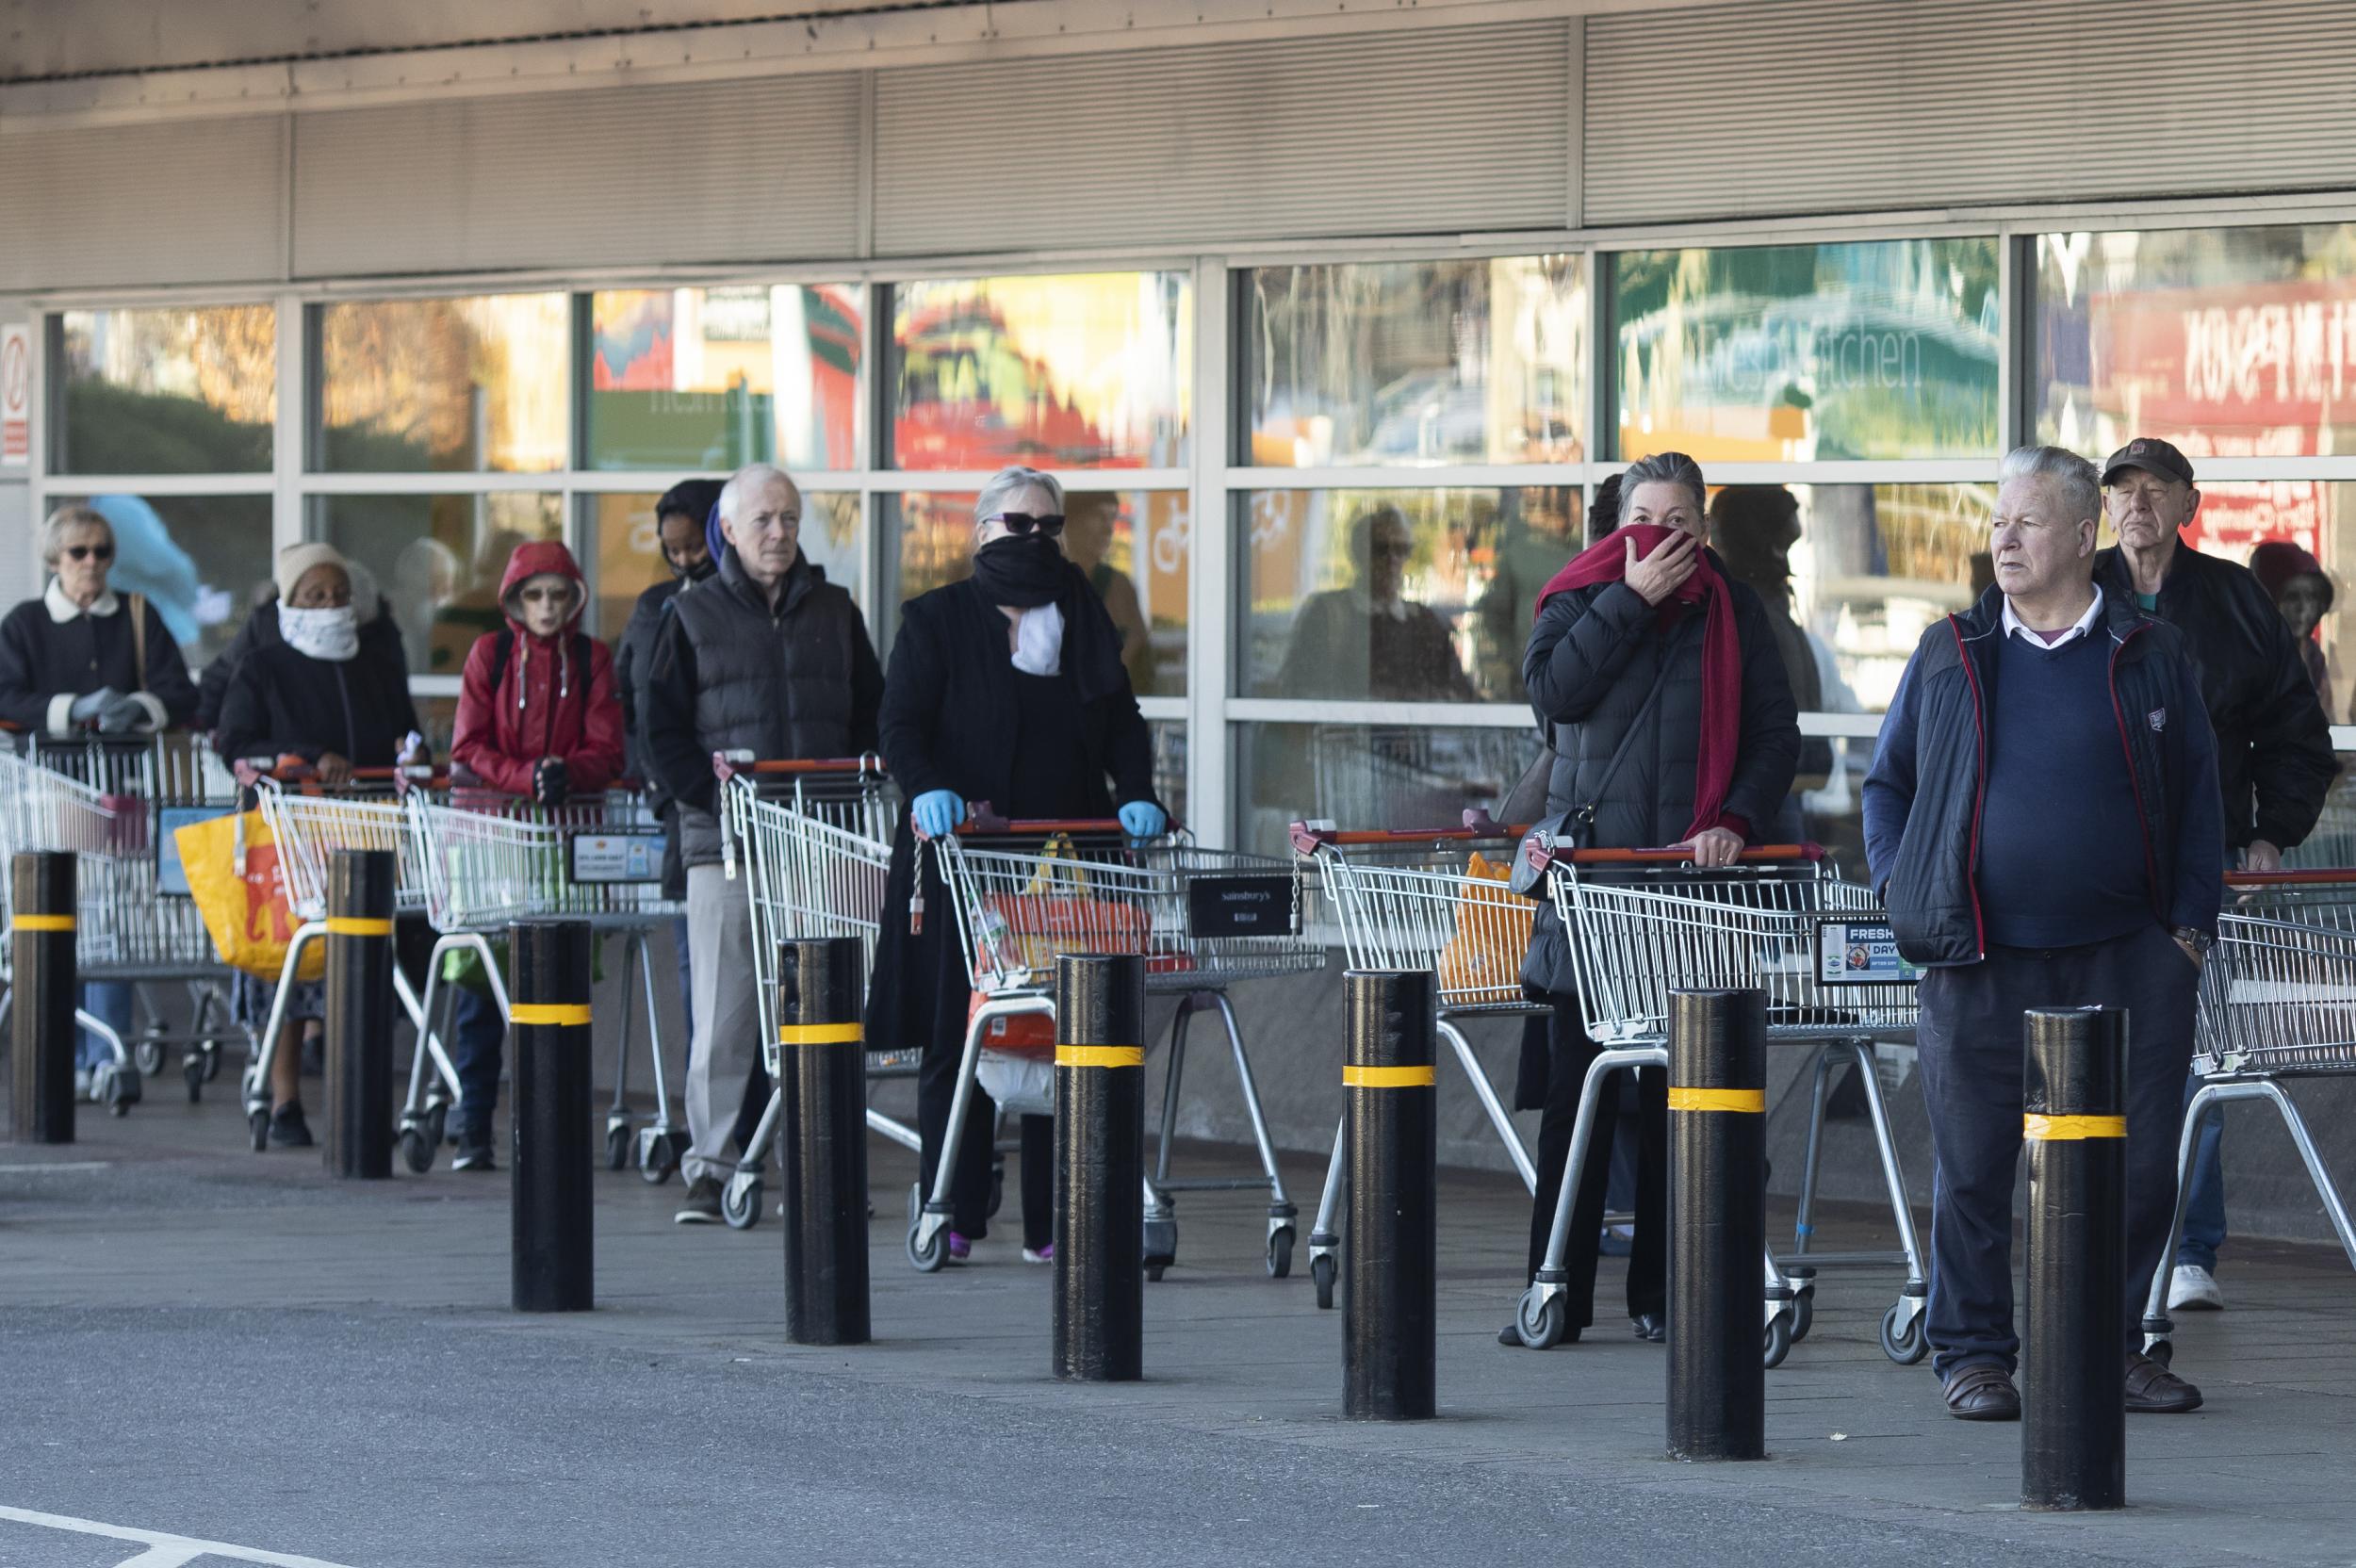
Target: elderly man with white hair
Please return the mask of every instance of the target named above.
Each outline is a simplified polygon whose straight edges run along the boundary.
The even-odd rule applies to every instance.
[[[2020,1418],[2011,1264],[2013,1195],[2024,1130],[2023,1010],[2034,1007],[2113,1006],[2132,1009],[2124,1094],[2127,1229],[2122,1318],[2130,1346],[2171,1220],[2173,1172],[2200,973],[2221,907],[2224,834],[2215,740],[2184,634],[2093,580],[2101,494],[2093,466],[2058,448],[2018,448],[2002,465],[1990,545],[1997,581],[1974,607],[1926,629],[1892,699],[1863,794],[1870,869],[1903,956],[1920,966],[1919,1059],[1935,1157],[1933,1247],[1926,1332],[1951,1414],[1972,1421]],[[2180,1413],[2201,1406],[2200,1391],[2136,1349],[2124,1368],[2128,1411]]]
[[[803,498],[789,475],[770,464],[755,464],[739,470],[722,489],[717,502],[723,544],[715,574],[679,592],[664,612],[645,689],[644,720],[650,766],[681,808],[680,842],[687,872],[694,1026],[686,1098],[692,1145],[681,1164],[689,1187],[677,1221],[710,1224],[722,1219],[721,1186],[733,1164],[726,1152],[761,1051],[747,884],[723,867],[713,754],[743,750],[763,760],[838,758],[875,751],[883,676],[862,617],[852,596],[798,549]]]

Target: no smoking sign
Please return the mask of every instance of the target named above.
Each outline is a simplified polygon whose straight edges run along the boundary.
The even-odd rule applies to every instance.
[[[22,323],[0,327],[0,466],[27,466],[30,444],[31,360],[29,332]]]

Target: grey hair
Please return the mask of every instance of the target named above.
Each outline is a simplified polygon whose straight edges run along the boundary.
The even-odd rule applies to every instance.
[[[1645,483],[1663,482],[1677,485],[1690,491],[1696,519],[1706,514],[1709,503],[1707,485],[1701,469],[1693,458],[1681,452],[1666,450],[1639,460],[1628,466],[1623,474],[1620,494],[1624,500],[1632,498],[1638,487]]]
[[[757,462],[740,468],[723,485],[716,503],[719,515],[725,520],[735,520],[737,504],[746,496],[756,494],[773,482],[780,482],[790,485],[794,483],[791,476],[778,466],[765,462]]]
[[[66,534],[78,529],[94,527],[104,531],[111,543],[114,538],[113,527],[102,514],[86,504],[67,504],[53,511],[44,522],[41,539],[41,561],[45,568],[54,570],[58,564]]]
[[[2021,479],[2037,479],[2051,482],[2067,514],[2065,521],[2073,522],[2101,519],[2102,509],[2099,472],[2093,464],[2072,451],[2051,446],[2023,446],[2011,449],[2001,462],[1999,484]]]
[[[1006,500],[1027,489],[1036,488],[1045,492],[1057,513],[1065,509],[1064,492],[1059,482],[1045,473],[1027,466],[1010,466],[1000,470],[986,482],[975,498],[974,519],[977,525],[1005,512]]]

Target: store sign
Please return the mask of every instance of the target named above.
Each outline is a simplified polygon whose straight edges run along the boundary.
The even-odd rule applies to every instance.
[[[1297,932],[1297,900],[1292,877],[1282,875],[1197,876],[1186,880],[1188,936],[1197,939],[1284,936]]]
[[[2348,421],[2356,393],[2356,285],[2327,279],[2095,295],[2088,301],[2095,404],[2135,433],[2166,436],[2193,456],[2271,457],[2318,455],[2321,431]]]
[[[652,884],[661,881],[665,839],[660,834],[575,834],[567,840],[571,853],[568,870],[572,882],[584,885],[619,885]]]
[[[25,467],[29,465],[30,437],[31,377],[30,332],[26,325],[21,323],[0,326],[0,467]]]

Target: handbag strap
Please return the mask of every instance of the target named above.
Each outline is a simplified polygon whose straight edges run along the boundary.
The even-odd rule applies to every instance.
[[[1603,795],[1622,765],[1662,691],[1684,635],[1684,629],[1681,626],[1677,635],[1663,651],[1659,669],[1643,703],[1636,711],[1592,791],[1587,804],[1575,808],[1571,814],[1582,827],[1592,824]]]
[[[134,687],[135,692],[145,692],[147,641],[145,621],[147,602],[144,595],[136,593],[127,596],[135,658]]]

